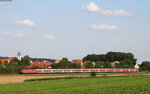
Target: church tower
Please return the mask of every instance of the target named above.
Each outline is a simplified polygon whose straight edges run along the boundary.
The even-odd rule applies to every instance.
[[[21,56],[20,50],[17,55],[17,57],[20,61],[22,57]]]

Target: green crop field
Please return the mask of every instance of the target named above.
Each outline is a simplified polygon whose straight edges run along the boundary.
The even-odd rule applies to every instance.
[[[104,77],[92,78],[74,79],[65,79],[57,80],[41,81],[29,82],[10,84],[0,84],[0,94],[150,94],[150,76],[131,76],[129,77]]]

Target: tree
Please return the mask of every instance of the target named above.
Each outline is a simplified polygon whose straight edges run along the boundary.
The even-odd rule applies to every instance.
[[[90,76],[94,76],[92,77],[96,76],[96,72],[91,72]]]
[[[4,66],[8,66],[9,65],[8,61],[4,61]]]
[[[41,69],[36,65],[35,65],[30,68],[32,69]]]
[[[24,59],[23,57],[19,63],[19,65],[21,65],[25,66],[30,65],[30,57],[28,56],[24,56]]]
[[[82,59],[84,62],[87,61],[95,62],[104,61],[106,60],[106,58],[105,54],[98,55],[94,54],[90,54],[92,55],[88,55]]]
[[[0,66],[2,66],[2,63],[0,59]]]
[[[102,68],[100,63],[97,63],[97,61],[94,67],[95,68]]]
[[[8,63],[6,61],[4,65],[0,67],[0,74],[18,74],[20,71],[20,69],[24,68],[24,67],[17,64],[12,63]]]
[[[58,64],[59,69],[60,68],[67,69],[69,64],[68,59],[66,58],[62,58],[62,59]]]
[[[127,57],[123,59],[127,59],[131,60],[134,65],[136,64],[137,59],[135,59],[133,54],[131,53],[126,53],[126,55]]]
[[[87,62],[85,67],[88,68],[93,68],[93,66],[92,62],[88,61],[90,62]]]
[[[112,66],[110,62],[104,62],[104,64],[103,68],[112,68]]]
[[[134,62],[133,61],[129,59],[124,59],[126,60],[120,61],[120,64],[119,63],[118,66],[120,65],[120,67],[123,68],[134,68]]]
[[[145,61],[143,62],[142,62],[141,66],[141,70],[144,71],[150,71],[150,61]]]
[[[13,58],[10,62],[11,63],[15,63],[19,64],[20,62],[21,61],[17,58]]]
[[[62,58],[61,62],[65,62],[68,63],[68,58]]]
[[[59,67],[58,64],[59,63],[52,63],[51,67],[52,65],[52,69],[57,69]]]
[[[70,63],[69,66],[69,68],[74,69],[80,69],[81,68],[81,64],[75,63]]]
[[[119,68],[120,67],[131,68],[136,64],[136,60],[138,59],[135,59],[133,54],[131,53],[117,52],[110,52],[112,51],[109,52],[105,54],[101,54],[99,55],[93,54],[85,56],[82,60],[85,62],[85,61],[98,62],[104,62],[102,66],[106,67],[107,68],[111,68],[111,66],[110,62],[118,61],[122,63],[120,64],[118,64],[117,67]],[[95,68],[98,68],[99,66],[100,65],[96,64]]]

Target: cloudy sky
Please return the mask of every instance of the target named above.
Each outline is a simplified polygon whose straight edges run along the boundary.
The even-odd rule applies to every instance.
[[[0,56],[16,56],[19,50],[23,55],[28,55],[31,57],[44,57],[56,59],[61,59],[62,57],[66,57],[70,59],[75,59],[82,58],[88,54],[104,54],[110,51],[114,51],[129,52],[133,53],[138,60],[137,64],[143,61],[148,60],[150,61],[150,0],[12,0],[12,2],[0,2]]]

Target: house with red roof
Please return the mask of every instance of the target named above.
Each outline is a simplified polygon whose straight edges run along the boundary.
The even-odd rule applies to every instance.
[[[81,68],[83,66],[83,62],[82,59],[75,59],[71,61],[73,62],[71,63],[74,63],[81,64]]]
[[[75,59],[71,61],[74,63],[82,63],[82,60],[80,59]]]
[[[3,65],[5,62],[10,63],[11,60],[15,58],[6,58],[4,59],[0,59],[0,61]]]
[[[47,61],[42,61],[44,62],[38,61],[34,61],[36,62],[31,62],[31,63],[28,67],[28,68],[32,68],[36,66],[36,67],[40,68],[44,68],[44,67],[48,68],[52,68],[51,65],[51,63]]]

